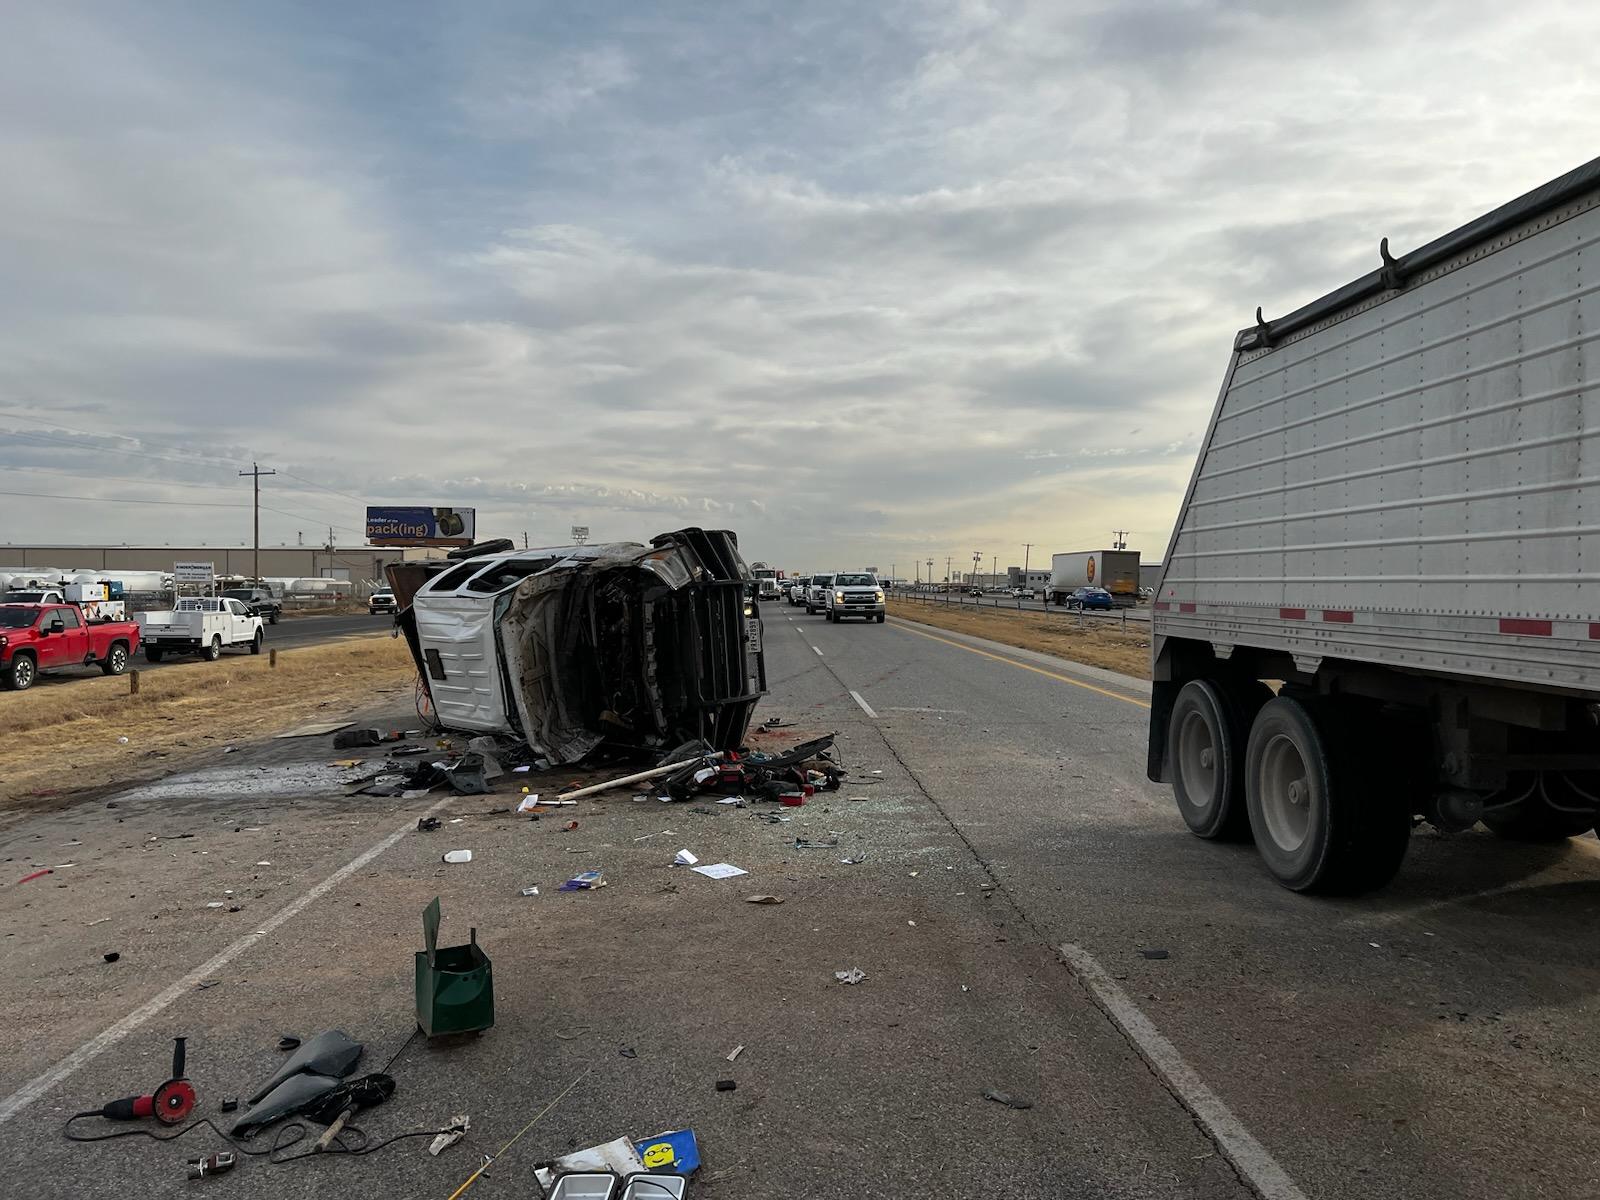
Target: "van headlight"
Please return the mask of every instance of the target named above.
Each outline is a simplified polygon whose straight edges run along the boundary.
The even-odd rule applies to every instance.
[[[875,592],[875,598],[877,602],[882,603],[885,598],[884,593],[881,589]]]
[[[834,598],[836,602],[844,602],[845,598],[845,594],[841,591],[836,591],[834,594]]]

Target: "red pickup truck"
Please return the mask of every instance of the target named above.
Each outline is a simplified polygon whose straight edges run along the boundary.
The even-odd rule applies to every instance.
[[[54,668],[98,665],[104,675],[119,675],[127,670],[130,657],[139,645],[139,625],[130,621],[88,623],[78,604],[12,604],[0,603],[0,686],[13,690],[25,690],[33,685],[40,671]]]

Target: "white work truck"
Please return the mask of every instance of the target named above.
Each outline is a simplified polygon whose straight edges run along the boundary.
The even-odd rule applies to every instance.
[[[1382,244],[1380,268],[1285,317],[1240,331],[1178,520],[1153,604],[1153,689],[1147,774],[1171,783],[1184,821],[1201,838],[1251,837],[1269,873],[1295,891],[1354,892],[1383,885],[1399,870],[1415,818],[1452,832],[1481,823],[1505,839],[1554,841],[1590,830],[1600,818],[1600,380],[1591,260],[1600,244],[1600,159],[1398,259]]]
[[[251,654],[260,654],[264,639],[263,622],[240,600],[224,597],[190,597],[180,599],[173,610],[136,613],[134,619],[141,627],[140,639],[145,657],[150,663],[158,663],[168,654],[199,654],[210,662],[220,658],[223,648],[247,648]]]

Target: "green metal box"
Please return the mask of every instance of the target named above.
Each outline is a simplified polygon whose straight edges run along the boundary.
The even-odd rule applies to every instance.
[[[475,1032],[490,1028],[494,1022],[492,963],[476,942],[476,928],[471,929],[469,944],[440,948],[437,944],[441,917],[440,900],[436,897],[423,912],[424,950],[417,952],[415,988],[417,1024],[426,1036]]]

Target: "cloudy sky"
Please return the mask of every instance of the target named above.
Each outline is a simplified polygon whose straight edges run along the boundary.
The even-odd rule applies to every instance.
[[[560,543],[575,522],[620,541],[691,523],[736,528],[747,556],[798,569],[968,560],[1103,546],[1118,527],[1150,558],[1160,557],[1231,345],[1258,305],[1277,315],[1375,266],[1381,235],[1402,252],[1594,156],[1600,7],[1587,3],[1271,3],[888,0],[877,3],[318,3],[21,4],[9,7],[0,68],[0,542],[248,542],[250,461],[281,472],[264,483],[263,542],[359,541],[365,502],[476,505],[481,533]]]

